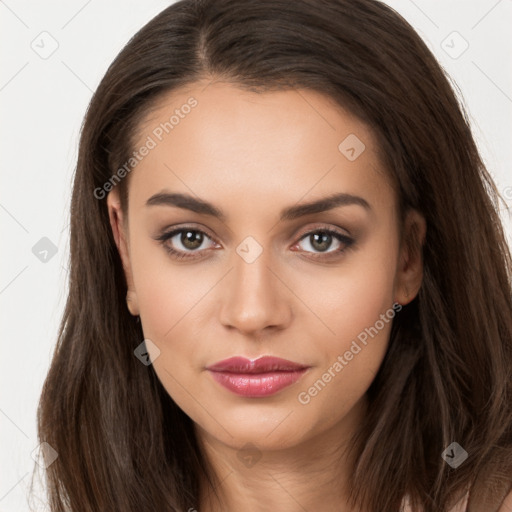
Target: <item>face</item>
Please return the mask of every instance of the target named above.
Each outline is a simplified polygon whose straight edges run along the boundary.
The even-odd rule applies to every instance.
[[[200,82],[170,94],[144,118],[136,139],[137,162],[130,175],[128,216],[123,218],[116,189],[107,196],[111,222],[126,273],[132,313],[140,316],[145,338],[150,340],[154,370],[168,393],[204,435],[238,449],[249,442],[262,449],[292,447],[352,421],[362,409],[366,393],[386,353],[393,316],[415,296],[421,283],[421,263],[401,242],[396,195],[378,157],[375,138],[369,128],[321,94],[304,89],[256,94],[225,83]],[[424,235],[424,222],[416,212],[409,212],[404,230],[415,224]]]

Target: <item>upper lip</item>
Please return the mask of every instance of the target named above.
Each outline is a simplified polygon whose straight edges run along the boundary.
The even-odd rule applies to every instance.
[[[218,362],[206,368],[211,371],[233,373],[250,374],[267,373],[277,371],[297,371],[307,368],[307,366],[284,359],[271,356],[263,356],[253,360],[240,356],[236,356]]]

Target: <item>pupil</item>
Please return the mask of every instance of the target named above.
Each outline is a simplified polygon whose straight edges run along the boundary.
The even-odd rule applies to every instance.
[[[321,233],[316,233],[312,235],[313,239],[313,246],[316,250],[323,251],[327,250],[329,248],[332,237],[333,236],[329,234],[324,232],[319,232]],[[319,238],[322,241],[318,242]]]
[[[187,231],[182,233],[181,237],[181,241],[186,248],[191,249],[195,249],[201,245],[202,241],[202,234],[198,232],[191,231]]]

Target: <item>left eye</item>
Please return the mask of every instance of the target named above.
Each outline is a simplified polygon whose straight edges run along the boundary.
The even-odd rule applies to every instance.
[[[307,241],[307,245],[313,250],[311,251],[305,250],[308,252],[313,252],[314,254],[333,253],[341,253],[353,243],[353,240],[349,237],[336,231],[327,229],[317,229],[317,230],[306,233],[300,240],[297,245],[302,241]],[[337,241],[338,247],[332,250],[327,250],[332,247],[333,241]]]

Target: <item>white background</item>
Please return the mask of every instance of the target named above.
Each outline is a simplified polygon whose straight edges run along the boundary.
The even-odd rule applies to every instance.
[[[0,299],[2,352],[0,376],[0,512],[28,510],[26,493],[34,463],[30,455],[37,446],[35,415],[41,388],[48,369],[66,294],[69,206],[72,176],[77,154],[77,137],[88,102],[108,66],[130,37],[151,18],[172,2],[166,1],[87,0],[31,2],[0,0],[0,43],[3,50],[0,76],[1,134],[1,167],[0,210],[1,242]],[[431,0],[388,0],[388,4],[397,10],[414,26],[461,89],[481,152],[502,194],[512,205],[512,175],[510,168],[512,145],[512,63],[511,54],[512,0],[452,0],[443,2]],[[44,263],[33,254],[32,248],[44,236],[57,247],[57,254]],[[59,45],[56,51],[45,60],[31,47],[43,46]],[[456,59],[446,53],[459,52],[464,41],[453,33],[458,32],[470,47]],[[45,509],[43,496],[35,506],[37,511]],[[509,238],[511,222],[503,212]]]

